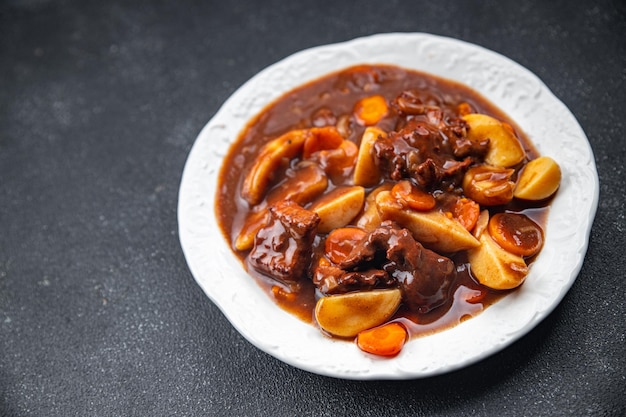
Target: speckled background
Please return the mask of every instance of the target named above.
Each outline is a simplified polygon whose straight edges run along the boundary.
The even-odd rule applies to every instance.
[[[517,1],[513,2],[319,1],[313,4],[283,1],[92,1],[5,0],[0,3],[0,416],[132,416],[209,415],[266,416],[533,415],[625,415],[626,403],[625,212],[624,170],[626,155],[624,112],[626,105],[626,4],[622,1]],[[500,353],[458,372],[424,380],[383,382],[347,381],[318,376],[290,367],[266,355],[242,338],[198,287],[189,272],[178,239],[176,213],[178,189],[186,157],[199,131],[236,88],[264,67],[300,49],[390,31],[418,31],[459,38],[506,55],[536,73],[573,112],[592,143],[600,180],[600,201],[585,262],[576,283],[557,309],[528,335]]]

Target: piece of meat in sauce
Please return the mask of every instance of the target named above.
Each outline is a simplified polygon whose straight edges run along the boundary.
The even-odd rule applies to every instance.
[[[255,238],[254,246],[248,257],[248,264],[261,273],[284,282],[295,284],[301,279],[308,276],[308,271],[311,260],[313,244],[320,219],[317,214],[305,209],[291,200],[283,200],[269,207],[269,220],[267,225],[259,230]]]
[[[326,295],[341,294],[353,291],[360,291],[381,288],[388,288],[396,285],[396,280],[389,275],[385,270],[373,268],[365,270],[351,271],[347,271],[333,265],[318,265],[313,272],[313,282],[322,294]]]
[[[413,178],[419,186],[425,189],[434,189],[443,184],[449,184],[454,187],[459,185],[465,172],[472,163],[484,156],[488,149],[488,141],[477,143],[471,142],[466,138],[467,124],[461,119],[456,117],[447,119],[440,108],[436,106],[423,104],[418,97],[409,91],[405,91],[397,97],[392,104],[395,111],[406,117],[406,122],[385,138],[381,138],[374,144],[374,151],[380,167],[394,180],[398,181],[405,178]]]
[[[385,221],[377,228],[372,231],[352,249],[350,253],[338,266],[345,270],[358,270],[362,268],[369,269],[375,264],[382,262],[381,268],[397,281],[403,295],[403,301],[411,310],[421,313],[425,313],[445,303],[452,283],[456,275],[456,269],[453,261],[425,248],[415,240],[407,229],[401,228],[391,221]]]

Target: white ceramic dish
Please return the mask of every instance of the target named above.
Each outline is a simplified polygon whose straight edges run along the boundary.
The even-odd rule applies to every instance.
[[[425,34],[396,33],[370,36],[343,43],[312,48],[288,57],[260,72],[233,94],[200,133],[189,155],[181,182],[178,210],[180,240],[191,272],[201,287],[239,332],[254,345],[288,364],[319,374],[348,379],[406,379],[436,375],[466,366],[504,348],[531,330],[557,306],[573,283],[582,265],[598,200],[598,178],[592,151],[584,133],[571,113],[535,75],[509,59],[481,47],[456,40]],[[246,123],[267,104],[292,88],[333,71],[359,63],[388,63],[419,70],[462,82],[478,91],[511,116],[528,135],[540,153],[555,158],[562,168],[563,180],[548,217],[545,245],[523,286],[476,317],[448,330],[429,336],[411,340],[397,357],[391,359],[375,358],[360,351],[354,343],[332,340],[324,336],[314,327],[299,320],[277,306],[246,273],[221,234],[214,213],[216,186],[223,157]]]

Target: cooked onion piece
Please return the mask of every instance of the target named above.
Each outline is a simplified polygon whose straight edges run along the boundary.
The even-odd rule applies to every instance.
[[[475,225],[472,231],[472,234],[477,240],[483,232],[487,229],[489,220],[489,215],[490,217],[488,210],[482,210],[479,215]]]
[[[523,161],[526,155],[523,147],[510,128],[506,126],[496,119],[487,115],[474,113],[463,116],[463,119],[469,124],[468,138],[473,141],[478,142],[489,138],[489,149],[485,158],[485,162],[491,165],[502,167],[511,167]]]
[[[549,197],[556,192],[560,184],[561,178],[561,170],[558,164],[551,158],[546,156],[542,156],[527,163],[521,173],[514,191],[514,195],[516,198],[535,201],[544,199]]]
[[[323,330],[333,335],[341,337],[353,337],[362,331],[382,324],[394,314],[401,302],[401,291],[396,288],[389,289],[358,292],[322,297],[316,302],[315,317],[318,324]]]
[[[506,204],[513,199],[513,192],[515,185],[511,178],[515,171],[513,169],[509,169],[486,165],[481,165],[469,169],[465,174],[463,180],[463,190],[465,195],[480,204],[486,206],[493,206]]]
[[[284,159],[291,159],[301,152],[309,130],[292,130],[269,142],[262,148],[245,178],[241,192],[242,197],[251,204],[254,205],[261,202],[273,177],[275,171]]]

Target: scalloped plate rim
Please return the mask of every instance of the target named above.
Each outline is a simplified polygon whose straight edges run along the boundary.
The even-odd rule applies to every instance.
[[[193,276],[205,293],[218,307],[239,333],[258,348],[286,363],[317,374],[346,379],[406,379],[433,376],[465,367],[500,351],[527,333],[556,308],[573,284],[581,268],[588,245],[590,232],[598,203],[599,185],[593,154],[587,138],[571,113],[537,76],[512,60],[486,48],[456,39],[423,33],[389,33],[368,36],[334,44],[318,46],[295,53],[262,70],[233,93],[200,132],[189,154],[181,179],[178,208],[179,235],[182,249]],[[554,230],[557,222],[553,208],[550,214],[545,247],[532,268],[527,282],[517,291],[470,320],[444,331],[410,341],[398,357],[387,359],[376,358],[359,351],[353,343],[332,340],[324,336],[313,326],[300,321],[275,305],[245,272],[221,235],[213,211],[217,173],[220,169],[208,163],[216,158],[214,147],[223,147],[236,138],[249,119],[269,102],[296,86],[348,65],[338,65],[333,69],[323,68],[281,83],[282,90],[264,91],[265,97],[258,98],[259,84],[270,81],[280,72],[306,61],[320,59],[320,55],[357,52],[357,56],[347,58],[352,64],[367,63],[388,63],[416,69],[459,81],[477,90],[508,114],[527,132],[537,147],[542,143],[529,132],[507,100],[492,96],[512,93],[485,91],[471,80],[445,75],[457,71],[453,65],[440,71],[429,71],[423,66],[442,64],[438,62],[407,66],[404,59],[392,59],[397,48],[402,51],[413,46],[425,48],[432,44],[438,48],[420,57],[427,61],[429,57],[441,55],[440,48],[447,48],[464,55],[467,63],[477,56],[477,65],[492,64],[512,73],[513,82],[526,82],[537,89],[537,96],[530,96],[529,100],[541,100],[540,107],[547,112],[547,103],[559,119],[569,123],[576,147],[571,152],[584,161],[583,170],[571,170],[568,161],[561,161],[565,181],[554,202],[561,210],[564,193],[569,196],[574,185],[581,185],[588,196],[582,209],[583,219],[576,217],[575,227],[567,229],[575,238],[576,247],[568,248],[569,270],[551,271],[554,249],[551,239],[554,234],[564,234],[562,230]],[[525,306],[525,317],[518,322],[501,324],[495,331],[499,337],[465,355],[454,350],[442,353],[450,343],[461,342],[471,334],[489,338],[485,330],[489,324],[499,323],[493,316],[510,315],[511,306]],[[261,309],[275,321],[267,322],[241,307],[241,302]],[[377,50],[383,47],[385,59],[358,56],[359,47],[366,51]],[[555,272],[560,279],[556,288],[547,287],[543,276]],[[219,251],[221,263],[213,263],[219,255],[210,256],[207,247]],[[243,104],[250,106],[241,115],[235,107]],[[228,285],[225,289],[219,285],[230,284],[236,280],[238,291]],[[286,339],[281,331],[282,326],[290,331]],[[537,117],[531,111],[521,119]],[[531,281],[539,281],[538,289],[529,285]],[[433,359],[432,363],[423,357],[429,353]],[[547,295],[537,291],[542,289],[551,290]],[[315,354],[314,348],[322,348],[322,353]],[[218,136],[223,140],[215,145]]]

